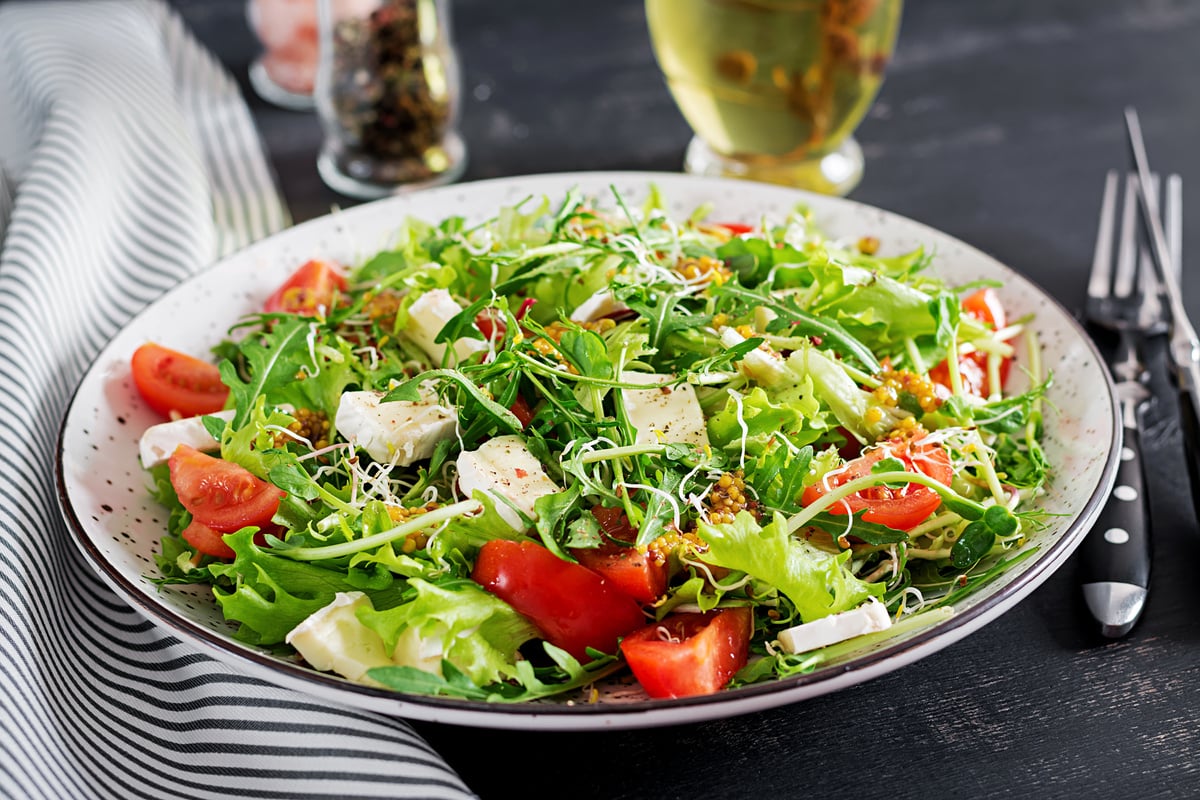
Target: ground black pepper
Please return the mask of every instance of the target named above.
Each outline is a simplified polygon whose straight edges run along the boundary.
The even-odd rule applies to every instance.
[[[451,52],[441,33],[430,42],[431,25],[439,24],[434,4],[425,0],[387,0],[368,15],[335,20],[331,33],[328,84],[329,101],[326,125],[333,142],[338,169],[351,178],[379,183],[409,183],[431,180],[454,165],[443,144],[453,124],[456,86],[452,85]]]

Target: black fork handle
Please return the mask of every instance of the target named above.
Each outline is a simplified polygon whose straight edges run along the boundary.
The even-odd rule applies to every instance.
[[[1146,496],[1140,430],[1143,413],[1139,406],[1127,402],[1123,431],[1124,443],[1112,492],[1095,525],[1081,545],[1081,583],[1119,583],[1145,589],[1149,586],[1151,563],[1150,511]]]
[[[1186,459],[1193,504],[1198,521],[1200,521],[1200,366],[1193,360],[1180,362],[1177,358],[1176,381],[1179,392],[1181,427],[1183,435]]]

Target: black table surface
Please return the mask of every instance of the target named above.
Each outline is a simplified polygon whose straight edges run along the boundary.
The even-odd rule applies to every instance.
[[[1200,628],[1197,613],[1200,538],[1189,498],[1175,405],[1161,357],[1154,360],[1156,395],[1147,449],[1155,533],[1153,587],[1144,617],[1128,638],[1110,643],[1090,632],[1070,562],[1002,618],[932,656],[855,688],[765,712],[684,727],[593,733],[500,732],[417,722],[417,728],[484,799],[525,791],[575,798],[812,797],[1184,797],[1200,795]],[[1024,3],[921,0],[905,7],[899,42],[882,91],[857,134],[867,156],[866,176],[850,198],[903,214],[963,239],[1025,274],[1077,315],[1081,312],[1105,170],[1128,166],[1122,109],[1137,106],[1155,169],[1200,177],[1200,3],[1183,0],[1046,0]],[[587,4],[458,0],[451,5],[463,72],[461,127],[471,157],[464,180],[547,172],[619,169],[678,171],[690,133],[656,69],[639,0]],[[322,137],[314,115],[272,108],[245,91],[296,222],[355,204],[322,185],[313,162]],[[242,83],[256,47],[239,1],[175,0],[185,19]],[[1185,204],[1185,254],[1196,251],[1199,202]],[[1185,296],[1194,316],[1200,313],[1200,281],[1185,279]]]

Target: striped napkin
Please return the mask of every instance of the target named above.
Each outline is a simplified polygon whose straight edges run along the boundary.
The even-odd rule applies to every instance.
[[[228,75],[158,0],[5,3],[0,11],[0,796],[27,798],[391,797],[472,798],[457,774],[403,721],[332,705],[240,675],[155,627],[121,601],[82,559],[58,514],[53,476],[57,429],[77,380],[107,340],[149,301],[218,257],[288,224],[246,107]]]

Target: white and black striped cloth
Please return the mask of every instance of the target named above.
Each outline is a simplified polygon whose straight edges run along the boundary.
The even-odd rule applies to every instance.
[[[56,506],[52,469],[57,429],[77,380],[106,341],[140,308],[213,259],[288,224],[246,107],[231,79],[158,0],[91,0],[0,4],[0,796],[19,798],[156,798],[472,797],[460,778],[402,721],[336,707],[239,675],[161,631],[118,599],[83,560],[69,538]]]

